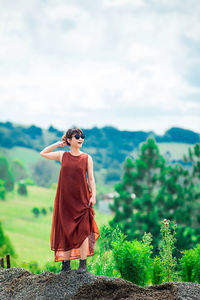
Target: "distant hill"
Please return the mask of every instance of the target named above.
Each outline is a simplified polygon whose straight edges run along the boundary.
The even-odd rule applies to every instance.
[[[122,131],[110,126],[106,126],[101,128],[95,127],[88,129],[82,128],[82,129],[86,135],[85,144],[84,142],[85,147],[95,147],[105,149],[113,147],[117,150],[116,148],[124,149],[131,152],[135,147],[137,148],[141,142],[143,142],[150,136],[155,138],[156,142],[160,143],[163,142],[172,142],[192,144],[199,143],[200,141],[200,134],[191,130],[174,127],[166,131],[163,136],[156,135],[153,131],[146,132],[144,131]],[[7,122],[0,122],[0,144],[2,147],[11,148],[15,146],[20,146],[34,149],[40,151],[44,147],[59,140],[66,130],[60,131],[55,128],[56,127],[51,126],[46,130],[33,125],[27,127],[23,125],[16,125],[15,123]]]
[[[200,142],[200,134],[193,131],[176,127],[171,128],[168,130],[161,136],[152,131],[147,132],[143,131],[122,131],[110,126],[106,126],[101,128],[95,127],[89,129],[81,128],[86,136],[83,146],[81,150],[84,152],[91,154],[94,160],[94,167],[98,178],[104,178],[103,182],[114,182],[120,179],[122,172],[122,165],[127,156],[134,158],[137,156],[141,143],[146,141],[148,137],[153,137],[158,144],[158,146],[161,145],[162,150],[161,154],[165,156],[169,162],[175,163],[176,161],[183,164],[183,153],[187,154],[187,149],[189,146]],[[61,131],[52,126],[47,129],[44,129],[34,125],[26,126],[9,122],[0,122],[0,147],[10,150],[16,147],[28,148],[39,152],[47,146],[60,140],[65,131],[66,130]],[[69,150],[69,147],[56,148],[56,150]]]
[[[156,137],[156,141],[159,142],[173,142],[182,143],[195,144],[200,142],[200,134],[190,130],[174,127],[166,131],[164,135],[159,137],[159,136]]]

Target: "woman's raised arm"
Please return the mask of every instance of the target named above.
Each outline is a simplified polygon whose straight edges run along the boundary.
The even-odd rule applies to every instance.
[[[66,146],[66,142],[60,141],[58,142],[57,142],[49,146],[48,146],[41,151],[40,154],[42,156],[49,159],[54,160],[59,160],[60,162],[61,154],[64,151],[60,151],[50,152],[53,150],[57,147],[62,147]]]

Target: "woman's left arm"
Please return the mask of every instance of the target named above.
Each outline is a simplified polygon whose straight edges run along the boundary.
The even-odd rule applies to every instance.
[[[91,156],[89,154],[88,157],[88,166],[87,170],[89,186],[90,186],[92,194],[92,196],[91,196],[89,204],[90,206],[90,203],[95,204],[96,202],[96,188],[94,176],[93,171],[93,161]]]

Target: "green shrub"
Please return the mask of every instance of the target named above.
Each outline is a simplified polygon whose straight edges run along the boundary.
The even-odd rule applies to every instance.
[[[188,282],[195,282],[200,283],[200,244],[198,244],[195,248],[183,251],[183,255],[179,260],[179,264],[180,274],[183,281]]]
[[[152,260],[151,256],[153,247],[150,245],[151,239],[151,234],[144,234],[142,242],[137,240],[129,241],[125,240],[125,237],[123,233],[120,233],[116,240],[112,242],[114,260],[115,258],[116,267],[119,271],[122,277],[123,278],[132,282],[138,285],[143,286],[147,284],[151,276],[151,272]]]
[[[103,224],[100,228],[101,235],[100,236],[98,240],[98,252],[96,249],[95,253],[94,257],[93,255],[88,266],[88,270],[96,275],[102,275],[120,277],[120,275],[119,271],[115,269],[115,262],[113,256],[111,243],[118,237],[121,231],[117,225],[114,229],[109,226],[110,225]]]
[[[99,231],[100,229],[101,234],[98,240],[98,242],[100,246],[100,248],[102,248],[105,250],[103,251],[111,250],[112,248],[112,244],[111,246],[112,241],[115,241],[121,231],[118,225],[114,228],[114,229],[109,226],[111,225],[104,224],[100,227]]]
[[[114,277],[121,277],[119,271],[115,269],[115,262],[113,256],[113,254],[111,250],[107,251],[104,251],[102,247],[100,247],[100,253],[94,255],[88,264],[88,271],[96,275],[102,275]]]
[[[196,265],[195,263],[194,272],[194,278],[196,282],[200,283],[200,244],[198,244],[195,249]]]
[[[28,192],[27,191],[26,185],[22,179],[21,182],[18,183],[18,188],[17,192],[21,195],[27,195]]]
[[[152,266],[152,276],[151,281],[153,285],[156,284],[161,284],[164,280],[163,269],[161,261],[161,258],[159,256],[155,256],[153,259]]]
[[[170,222],[172,221],[165,219],[161,222],[161,230],[160,228],[161,234],[161,240],[159,246],[159,252],[163,269],[163,273],[164,277],[167,282],[177,279],[177,275],[175,271],[175,270],[177,266],[177,261],[175,257],[173,257],[173,251],[175,248],[174,244],[176,240],[175,236],[176,232],[176,228],[177,226],[175,221]],[[173,232],[171,232],[171,230],[170,225],[171,225]]]
[[[39,216],[40,212],[40,210],[36,207],[35,206],[32,210],[33,214],[37,217]]]
[[[183,255],[179,260],[179,265],[180,273],[182,281],[187,282],[193,282],[195,281],[194,276],[194,270],[197,258],[196,259],[196,254],[194,249],[190,249],[188,250],[182,251]]]
[[[5,184],[5,180],[1,179],[0,180],[0,199],[5,200],[6,192]]]
[[[44,208],[42,208],[41,211],[42,214],[45,215],[47,214],[47,210]]]
[[[48,270],[49,272],[58,273],[60,272],[62,266],[62,262],[56,262],[56,263],[53,261],[50,262],[49,260],[45,265],[44,268],[43,272],[44,270]]]
[[[0,256],[4,256],[3,257],[7,254],[10,254],[10,256],[16,258],[18,256],[10,239],[9,236],[7,236],[4,232],[2,223],[0,220]]]
[[[35,274],[39,274],[43,272],[42,268],[39,266],[37,261],[33,261],[29,262],[18,262],[18,267],[20,267],[30,271],[31,272]]]

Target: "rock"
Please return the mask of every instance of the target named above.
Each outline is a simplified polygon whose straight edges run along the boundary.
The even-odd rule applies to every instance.
[[[138,300],[176,300],[200,300],[200,284],[194,283],[172,282],[146,287],[138,286],[126,280],[120,278],[105,276],[97,276],[89,272],[82,274],[78,274],[77,270],[73,270],[69,273],[54,273],[46,271],[40,274],[34,274],[31,272],[19,267],[15,267],[8,269],[0,269],[0,299],[5,300],[69,300],[83,299],[92,300],[96,299],[100,300],[109,299],[123,300],[127,299]]]

